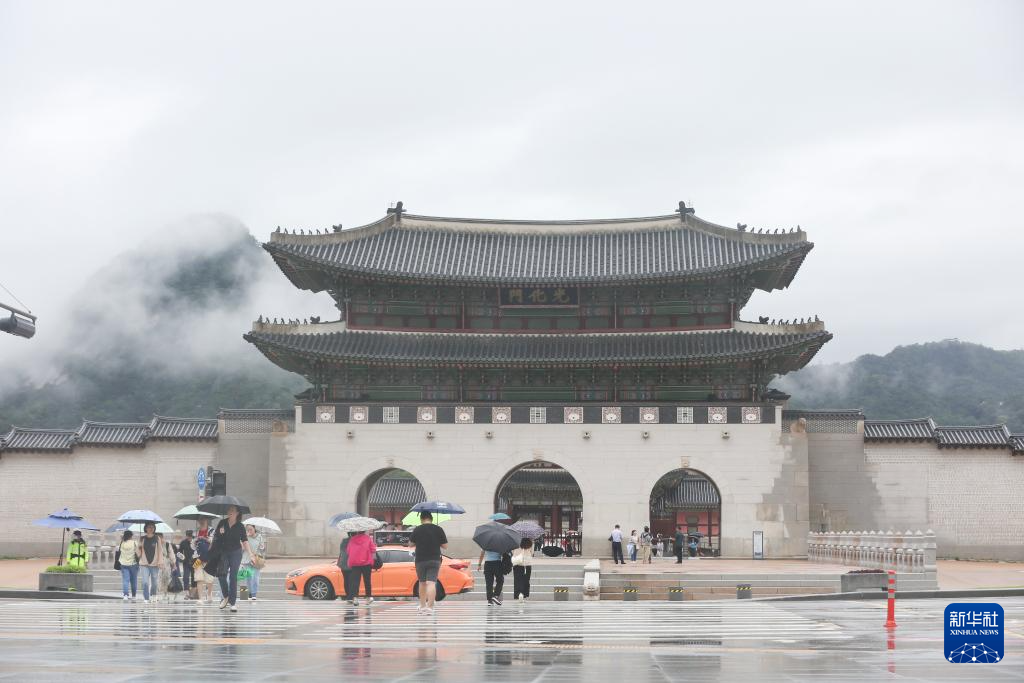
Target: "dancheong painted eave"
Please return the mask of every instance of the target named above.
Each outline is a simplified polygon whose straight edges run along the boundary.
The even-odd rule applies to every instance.
[[[782,356],[791,358],[786,371],[804,366],[832,335],[816,324],[817,329],[799,332],[761,334],[735,330],[703,332],[642,332],[550,334],[501,334],[384,332],[349,330],[319,334],[304,334],[261,331],[250,332],[243,337],[277,364],[298,373],[306,362],[360,363],[388,365],[524,367],[536,366],[649,365],[675,365],[687,363],[721,362]]]
[[[464,285],[523,285],[527,284],[618,285],[681,281],[747,275],[752,286],[767,291],[788,287],[813,244],[802,230],[774,233],[728,228],[699,219],[686,210],[682,213],[640,218],[567,221],[542,221],[447,218],[391,213],[379,221],[357,228],[320,233],[274,232],[264,247],[297,287],[318,291],[330,289],[339,278],[364,278],[372,280]]]

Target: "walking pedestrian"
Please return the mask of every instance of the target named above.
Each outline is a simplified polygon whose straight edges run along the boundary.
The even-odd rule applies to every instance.
[[[645,526],[639,537],[640,559],[641,563],[651,564],[652,560],[652,536],[649,527]]]
[[[683,528],[681,525],[677,525],[674,540],[674,552],[676,559],[676,563],[681,564],[683,559],[683,555],[685,543],[685,536],[683,532]]]
[[[637,551],[639,540],[637,530],[633,529],[630,534],[627,549],[627,553],[632,563],[635,563],[637,558]]]
[[[377,548],[372,538],[364,532],[358,532],[350,538],[347,548],[350,571],[349,576],[352,585],[345,591],[350,597],[350,604],[354,606],[358,604],[360,581],[362,581],[365,589],[366,605],[374,603],[372,592],[371,577]]]
[[[87,567],[90,558],[88,548],[82,537],[81,529],[73,531],[73,537],[68,547],[66,559],[67,566],[72,567],[79,568],[84,571]]]
[[[432,513],[423,511],[420,516],[421,524],[412,531],[410,538],[415,547],[414,559],[418,583],[419,613],[425,615],[432,615],[435,606],[436,594],[436,584],[442,560],[441,550],[447,548],[448,540],[444,531],[440,526],[433,524]]]
[[[339,548],[339,555],[337,565],[342,572],[343,578],[343,586],[345,593],[344,600],[351,603],[354,597],[350,594],[351,584],[351,579],[350,575],[351,569],[348,562],[348,545],[355,532],[348,532],[346,536],[341,542]]]
[[[171,590],[173,583],[173,577],[176,572],[177,560],[173,545],[165,538],[163,533],[156,534],[161,550],[162,562],[159,568],[158,583],[158,595],[159,599],[165,602],[170,602],[175,593]]]
[[[266,543],[264,535],[251,525],[247,525],[246,528],[249,546],[250,550],[245,552],[243,556],[242,567],[248,571],[247,586],[250,601],[256,601],[259,588],[260,573],[265,563],[266,549]]]
[[[488,605],[501,606],[502,602],[501,596],[504,582],[504,573],[502,569],[502,558],[500,553],[493,551],[482,551],[478,560],[478,570],[482,569],[485,577],[486,591]]]
[[[532,571],[533,547],[532,540],[523,537],[518,548],[514,550],[512,557],[514,589],[514,598],[522,604],[530,595],[530,584]]]
[[[613,564],[626,564],[623,558],[622,545],[622,532],[620,528],[620,525],[616,524],[613,529],[609,537],[612,546]]]
[[[159,595],[159,586],[160,570],[165,562],[162,544],[155,532],[155,525],[152,521],[144,524],[144,535],[141,541],[142,551],[139,562],[143,591],[144,603],[148,604],[152,598],[155,603]]]
[[[187,599],[192,598],[192,589],[196,587],[195,576],[195,571],[193,567],[194,555],[194,546],[193,531],[190,529],[185,531],[185,538],[177,545],[177,552],[180,557],[182,572],[182,583]]]
[[[132,530],[125,530],[118,548],[115,560],[120,567],[122,579],[123,601],[135,600],[137,592],[137,583],[139,571],[139,559],[141,552],[138,542],[134,539]]]
[[[217,574],[222,596],[220,609],[229,608],[231,612],[236,612],[238,574],[241,564],[243,550],[250,550],[245,529],[238,510],[237,506],[228,506],[226,517],[219,522],[214,533],[214,546],[211,551],[219,557],[221,565]]]

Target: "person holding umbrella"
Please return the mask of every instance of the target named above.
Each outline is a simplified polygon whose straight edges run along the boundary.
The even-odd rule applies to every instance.
[[[502,606],[501,596],[505,574],[511,571],[511,558],[508,556],[508,572],[504,566],[507,554],[520,545],[522,538],[520,533],[492,519],[492,520],[476,528],[473,539],[482,549],[478,562],[478,569],[483,569],[486,585],[486,596],[489,605]]]
[[[237,612],[238,573],[244,551],[253,554],[241,516],[239,505],[229,504],[226,508],[226,517],[219,522],[214,533],[214,548],[221,558],[222,566],[218,577],[223,598],[220,604],[220,609],[229,608],[231,612]]]
[[[371,576],[377,548],[372,538],[364,531],[357,531],[349,540],[347,547],[350,586],[345,590],[353,606],[358,604],[359,586],[361,579],[364,585],[368,605],[374,602],[372,593]]]
[[[256,601],[259,588],[260,571],[265,564],[266,548],[266,541],[264,535],[258,531],[257,527],[247,523],[246,528],[249,550],[243,554],[242,565],[248,571],[247,586],[250,601]]]
[[[139,560],[140,572],[142,576],[143,586],[144,603],[149,604],[151,596],[155,603],[158,596],[158,584],[161,567],[166,563],[163,552],[163,545],[156,535],[156,524],[152,522],[146,522],[143,527],[144,533],[141,543],[141,553]]]

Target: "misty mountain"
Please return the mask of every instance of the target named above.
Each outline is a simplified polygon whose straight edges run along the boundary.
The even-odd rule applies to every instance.
[[[965,425],[1007,423],[1012,431],[1024,432],[1024,350],[998,351],[981,345],[951,340],[939,342],[901,346],[883,356],[864,355],[848,363],[809,366],[775,381],[772,386],[792,394],[791,407],[809,409],[861,408],[869,419],[892,419],[932,417],[941,425]]]
[[[271,364],[240,337],[259,312],[281,314],[297,305],[291,301],[269,310],[261,308],[295,292],[243,224],[226,217],[204,215],[171,227],[163,237],[113,259],[70,297],[63,315],[40,315],[40,335],[25,344],[14,338],[0,340],[0,387],[0,434],[11,426],[76,428],[83,419],[103,421],[148,421],[153,414],[193,417],[213,417],[221,407],[290,407],[294,394],[308,386],[304,379]],[[307,310],[316,303],[307,298],[301,300]]]

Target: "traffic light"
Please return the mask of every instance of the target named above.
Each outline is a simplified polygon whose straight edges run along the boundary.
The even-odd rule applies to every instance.
[[[211,466],[207,466],[207,482],[205,492],[206,497],[221,495],[226,495],[226,473],[215,469]]]
[[[36,331],[35,319],[12,312],[8,318],[0,318],[0,331],[26,338],[30,338],[34,336]]]

